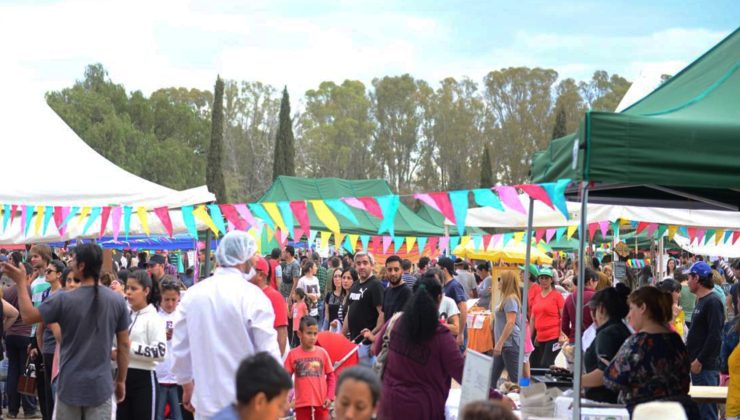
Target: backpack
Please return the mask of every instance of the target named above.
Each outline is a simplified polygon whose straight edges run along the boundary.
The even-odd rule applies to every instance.
[[[382,379],[387,361],[389,349],[389,344],[391,332],[395,324],[395,323],[402,314],[402,312],[398,312],[393,315],[389,321],[382,339],[383,340],[381,349],[372,368],[378,375]]]

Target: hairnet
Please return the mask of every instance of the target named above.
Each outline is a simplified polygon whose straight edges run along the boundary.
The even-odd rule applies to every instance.
[[[215,254],[218,264],[223,267],[232,267],[245,262],[255,255],[256,251],[256,244],[254,240],[250,235],[243,231],[231,231],[223,237],[219,244]]]

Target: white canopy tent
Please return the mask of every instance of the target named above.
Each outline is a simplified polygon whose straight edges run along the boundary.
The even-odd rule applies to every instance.
[[[6,100],[0,101],[0,143],[5,157],[2,166],[6,181],[0,191],[0,204],[42,206],[143,206],[149,209],[165,206],[174,209],[183,206],[215,201],[215,196],[204,186],[182,191],[176,191],[143,179],[120,168],[90,148],[46,103],[42,95],[31,95],[23,90],[23,84],[1,86]],[[20,232],[19,213],[15,216],[15,223],[0,234],[0,244],[60,240],[57,230],[52,221],[46,234],[35,235],[32,228],[27,237]],[[174,232],[187,232],[178,211],[171,212]],[[162,227],[155,215],[149,213],[149,223],[154,235]],[[135,214],[131,219],[131,234],[143,234]],[[84,223],[72,223],[66,236],[81,233]],[[87,236],[96,237],[99,233],[100,219],[90,227]],[[63,168],[73,168],[69,175],[62,175]],[[199,224],[198,229],[206,227]]]

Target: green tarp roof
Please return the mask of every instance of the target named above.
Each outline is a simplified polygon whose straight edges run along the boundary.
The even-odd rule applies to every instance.
[[[385,180],[347,180],[335,178],[325,178],[311,179],[299,177],[280,176],[273,183],[266,193],[260,198],[258,202],[268,202],[355,197],[380,196],[394,194]],[[410,208],[401,203],[394,221],[395,236],[439,236],[444,234],[443,224],[436,225],[429,222],[416,215]],[[342,233],[377,235],[381,220],[370,215],[366,212],[351,208],[359,223],[357,226],[341,215],[335,213]],[[308,205],[308,210],[311,228],[315,230],[327,230],[326,226],[317,217],[312,206]]]
[[[639,194],[651,195],[657,191],[652,186],[658,185],[673,194],[689,199],[695,196],[727,204],[736,208],[740,205],[740,29],[735,31],[713,48],[637,103],[620,113],[587,112],[576,133],[552,141],[548,148],[535,154],[531,170],[532,182],[545,182],[567,178],[577,181],[585,180],[599,183],[636,185],[648,187]]]

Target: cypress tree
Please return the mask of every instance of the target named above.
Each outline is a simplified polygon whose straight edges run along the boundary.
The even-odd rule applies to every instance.
[[[556,119],[555,124],[552,135],[552,139],[556,139],[564,136],[568,134],[566,127],[566,115],[564,107],[559,107],[556,115]]]
[[[494,184],[492,169],[488,146],[486,145],[483,153],[481,162],[480,179],[480,188],[491,188]]]
[[[227,203],[226,191],[222,160],[223,156],[223,105],[224,85],[223,80],[218,76],[216,81],[214,95],[214,101],[212,111],[212,117],[211,138],[208,157],[208,164],[206,174],[206,180],[209,190],[216,195],[216,198],[219,203]]]
[[[290,102],[287,87],[285,87],[283,93],[280,109],[279,118],[279,125],[276,137],[273,167],[273,180],[282,175],[295,176],[295,162],[294,137],[292,129],[292,123],[290,115]]]

